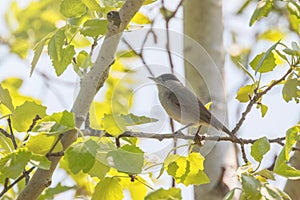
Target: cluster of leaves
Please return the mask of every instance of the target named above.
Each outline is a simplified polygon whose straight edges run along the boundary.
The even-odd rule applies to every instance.
[[[242,51],[240,55],[231,58],[248,76],[252,82],[240,88],[237,94],[236,99],[243,103],[256,104],[263,117],[267,114],[268,106],[262,103],[264,95],[275,86],[279,85],[283,85],[282,90],[282,98],[287,102],[294,100],[297,103],[299,103],[300,97],[300,83],[299,79],[300,71],[300,44],[296,42],[292,42],[291,47],[281,42],[285,35],[283,32],[275,28],[276,29],[269,29],[258,36],[259,40],[269,40],[275,42],[268,50],[255,56],[249,63],[249,68],[247,62],[250,51]],[[299,139],[300,129],[299,123],[286,131],[285,143],[275,162],[273,169],[265,169],[259,170],[262,161],[264,156],[270,149],[270,141],[265,137],[258,139],[251,147],[251,156],[259,163],[255,170],[254,165],[248,163],[238,169],[238,174],[239,180],[241,183],[241,199],[291,199],[288,195],[282,191],[268,183],[269,180],[275,180],[275,174],[291,179],[299,179],[300,171],[289,165],[291,151],[293,147]],[[270,0],[263,1],[258,2],[257,6],[250,20],[250,26],[264,17],[266,17],[271,13],[284,13],[287,17],[291,32],[295,33],[298,39],[300,35],[299,22],[300,24],[300,7],[299,3],[291,1],[283,3]],[[269,74],[279,66],[285,63],[287,66],[287,72],[277,80],[273,80],[266,84],[263,84],[263,76]],[[225,199],[232,199],[237,188],[235,188],[226,195]],[[240,13],[251,1],[247,1],[240,10]]]
[[[284,177],[290,179],[300,179],[300,170],[296,169],[288,164],[290,160],[291,156],[292,148],[300,138],[300,126],[299,124],[287,130],[286,135],[286,143],[279,154],[277,158],[273,169],[266,169],[259,170],[260,163],[262,162],[264,156],[268,153],[270,149],[270,145],[269,140],[265,137],[258,139],[251,147],[251,151],[250,153],[254,160],[258,162],[258,167],[254,169],[254,166],[249,163],[239,168],[237,172],[238,178],[242,185],[241,199],[279,199],[290,199],[290,197],[284,192],[268,183],[269,179],[270,180],[274,181],[276,174]],[[235,191],[239,188],[234,188],[226,195],[225,199],[229,200],[233,198]]]

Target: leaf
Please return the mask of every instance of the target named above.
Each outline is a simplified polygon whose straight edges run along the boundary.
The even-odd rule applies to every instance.
[[[298,78],[293,78],[295,79],[290,79],[285,82],[282,92],[283,98],[286,102],[288,102],[294,99],[296,103],[299,103],[300,97],[300,79]]]
[[[154,118],[150,118],[145,116],[138,116],[131,113],[127,114],[122,114],[119,116],[125,120],[125,125],[128,126],[139,125],[149,123],[157,122],[158,120]]]
[[[274,172],[267,169],[264,169],[255,173],[258,174],[264,178],[269,179],[275,181],[275,179]]]
[[[23,105],[17,106],[12,115],[12,124],[15,129],[20,132],[26,132],[29,128],[37,114],[40,117],[44,117],[46,114],[46,107],[41,105],[34,102],[27,101],[22,104]]]
[[[171,188],[167,190],[161,188],[157,190],[148,194],[145,198],[145,200],[181,200],[182,198],[181,193],[181,189],[177,188]]]
[[[261,162],[261,161],[263,157],[270,149],[270,144],[267,138],[265,137],[263,137],[254,142],[252,146],[251,147],[251,155],[256,161]]]
[[[238,61],[237,63],[240,68],[250,77],[253,82],[255,82],[255,80],[251,73]]]
[[[231,190],[230,190],[223,199],[224,200],[233,200],[235,189],[235,188]]]
[[[276,66],[274,54],[271,51],[270,54],[264,53],[259,54],[250,62],[250,66],[251,66],[254,71],[255,69],[255,73],[259,72],[262,73],[268,72],[273,70]]]
[[[43,122],[53,122],[53,121],[57,123],[67,127],[70,128],[75,128],[75,118],[74,113],[70,112],[66,111],[55,113],[51,114],[53,115],[47,116],[40,121]]]
[[[197,185],[209,183],[210,181],[209,179],[203,170],[204,170],[204,157],[198,153],[191,153],[188,157],[173,155],[169,156],[165,161],[164,165],[168,174],[172,176],[178,184],[179,183],[183,183],[185,186],[193,184]]]
[[[8,90],[9,89],[4,89],[0,83],[0,106],[1,104],[5,105],[12,113],[14,111],[14,107],[12,101],[12,99]]]
[[[91,170],[95,163],[95,158],[98,146],[96,142],[92,140],[86,140],[88,141],[81,142],[74,144],[71,146],[66,150],[64,158],[68,166],[72,173],[76,174],[80,172],[81,170],[85,173],[89,172]]]
[[[273,29],[269,29],[261,34],[259,37],[261,39],[269,40],[275,42],[276,42],[283,39],[285,35],[285,33],[281,30],[277,28]]]
[[[157,1],[158,0],[145,0],[143,4],[144,5],[152,4],[153,3]]]
[[[151,20],[145,15],[140,12],[137,12],[133,18],[132,18],[131,22],[141,25],[148,24],[152,23],[151,22]]]
[[[137,147],[132,145],[125,145],[116,150],[110,151],[107,155],[108,160],[111,162],[113,167],[122,172],[134,174],[138,174],[141,173],[144,162],[144,152]]]
[[[260,108],[262,116],[263,118],[265,116],[268,110],[268,106],[264,105],[265,104],[260,104]]]
[[[86,13],[86,7],[82,0],[63,0],[61,4],[60,5],[60,13],[66,17],[66,18],[70,18],[79,17]]]
[[[104,114],[104,116],[102,119],[103,126],[104,130],[114,136],[118,136],[119,135],[125,131],[127,126],[141,125],[142,124],[155,122],[158,120],[156,119],[143,116],[138,116],[131,113],[125,115],[123,114],[119,115],[115,114]]]
[[[109,171],[110,167],[104,164],[100,161],[97,159],[96,159],[94,164],[93,166],[88,173],[91,177],[97,177],[101,180],[102,179],[107,175],[105,174]]]
[[[92,200],[122,200],[124,196],[123,195],[123,191],[122,187],[118,178],[109,178],[107,177],[100,181],[95,188],[95,192],[93,193]]]
[[[268,198],[266,199],[283,200],[291,200],[291,199],[286,193],[275,187],[269,184],[267,184],[266,187],[265,187],[269,196],[265,196]]]
[[[56,141],[58,137],[56,136],[50,136],[44,133],[38,133],[40,134],[32,135],[29,138],[29,139],[25,144],[29,151],[35,154],[42,155],[43,155],[47,154],[52,147]],[[57,152],[62,150],[63,149],[61,143],[59,142],[56,146],[54,150],[54,152]]]
[[[34,154],[31,156],[30,163],[38,168],[46,170],[49,170],[51,165],[51,163],[48,159],[48,158],[43,155],[43,156],[35,154]]]
[[[94,0],[82,0],[89,9],[89,10],[94,11],[101,11],[101,8],[99,4],[98,5],[98,1]]]
[[[299,126],[296,126],[289,129],[286,134],[286,143],[284,147],[277,158],[275,162],[274,170],[273,171],[277,174],[288,178],[293,180],[294,179],[299,179],[300,177],[300,170],[295,169],[295,168],[288,165],[287,163],[288,163],[290,159],[290,155],[289,155],[291,151],[293,146],[299,138],[300,129]]]
[[[256,200],[262,198],[260,190],[261,188],[261,184],[258,180],[251,176],[249,176],[242,174],[241,181],[242,179],[242,187],[243,191],[245,194],[247,200]]]
[[[107,27],[107,20],[103,19],[90,19],[92,20],[87,20],[83,25],[82,29],[80,31],[81,34],[85,36],[95,37],[98,36],[105,35]]]
[[[48,53],[51,59],[53,65],[58,76],[62,74],[71,62],[76,52],[75,53],[74,47],[73,45],[69,45],[64,48],[63,47],[65,43],[66,35],[65,37],[64,29],[61,29],[55,33],[51,38],[48,45]]]
[[[76,65],[81,68],[84,69],[86,69],[92,66],[92,63],[90,55],[85,51],[83,49],[82,52],[81,50],[77,56],[76,61]]]
[[[31,153],[23,149],[20,149],[15,152],[9,154],[1,158],[0,163],[0,174],[2,174],[9,178],[15,179],[19,176],[21,175],[24,170],[26,165],[30,159],[31,155]]]
[[[252,97],[254,93],[255,88],[256,90],[256,85],[254,84],[250,84],[252,85],[247,85],[240,88],[237,94],[236,99],[240,101],[241,102],[248,102]]]
[[[65,192],[69,190],[76,189],[76,186],[68,187],[70,186],[64,186],[60,184],[62,183],[58,183],[54,188],[50,187],[52,188],[48,187],[45,191],[45,193],[40,196],[38,200],[42,200],[55,199],[55,196],[58,194]]]
[[[273,4],[272,0],[262,0],[260,1],[259,1],[255,10],[250,20],[250,24],[249,25],[251,26],[257,21],[261,19],[262,17],[266,17],[268,15],[272,8]]]

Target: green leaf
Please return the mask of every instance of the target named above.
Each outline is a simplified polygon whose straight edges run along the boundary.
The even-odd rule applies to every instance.
[[[46,107],[41,105],[34,102],[27,101],[22,104],[23,105],[17,106],[12,115],[12,124],[15,129],[20,132],[25,132],[28,130],[37,114],[40,117],[44,117],[46,114]]]
[[[55,33],[51,38],[48,45],[48,53],[51,59],[53,65],[58,76],[62,74],[71,62],[76,52],[75,53],[74,47],[73,45],[69,45],[64,48],[63,47],[65,43],[66,37],[64,31],[64,29],[61,29]]]
[[[270,144],[267,138],[265,137],[263,137],[254,142],[252,146],[251,147],[251,155],[256,161],[261,162],[261,161],[263,157],[270,149]]]
[[[125,131],[127,126],[131,126],[143,124],[148,123],[156,122],[158,120],[156,119],[143,116],[137,116],[131,113],[130,114],[123,115],[125,114],[118,115],[116,114],[104,114],[104,116],[102,119],[103,127],[105,131],[114,136],[117,136],[121,134]]]
[[[248,102],[252,97],[254,93],[255,88],[256,90],[256,85],[254,84],[250,84],[252,85],[247,85],[240,88],[237,94],[236,99],[240,101],[241,102]]]
[[[290,79],[285,82],[282,92],[283,98],[286,102],[288,102],[294,99],[296,103],[299,103],[300,97],[300,79],[298,78],[293,78],[295,79]]]
[[[82,0],[89,9],[89,10],[94,11],[101,11],[101,8],[99,4],[98,5],[98,1],[94,0]]]
[[[79,17],[86,13],[86,9],[87,9],[85,5],[82,1],[83,0],[63,0],[60,6],[60,13],[66,17],[66,18],[70,18]]]
[[[259,1],[255,10],[250,20],[250,26],[252,26],[255,22],[259,20],[263,17],[266,17],[268,15],[272,8],[273,4],[272,0],[263,0]]]
[[[105,178],[99,182],[95,188],[95,192],[93,193],[92,200],[122,200],[124,196],[123,193],[123,189],[120,183],[120,180],[117,178],[111,177],[113,178]]]
[[[95,163],[95,157],[97,150],[97,146],[98,148],[97,142],[96,142],[92,140],[87,140],[87,141],[76,143],[71,146],[66,150],[64,158],[68,166],[72,173],[76,174],[80,172],[81,170],[85,173],[89,172],[91,170]]]
[[[98,36],[105,35],[107,27],[107,20],[103,19],[90,19],[92,20],[87,20],[83,25],[82,29],[80,31],[81,34],[85,36],[95,37]]]
[[[299,19],[300,17],[300,5],[295,2],[288,2],[287,7],[290,13],[298,17]]]
[[[58,137],[56,136],[50,136],[44,133],[38,133],[40,134],[30,135],[29,139],[25,144],[29,151],[35,154],[42,155],[43,155],[47,154],[57,140]],[[56,146],[53,152],[57,152],[62,150],[63,149],[61,143],[59,142]]]
[[[151,22],[151,20],[145,15],[139,12],[138,11],[132,19],[131,22],[141,25],[148,24],[152,23]]]
[[[299,126],[296,126],[289,129],[286,134],[286,143],[284,147],[277,158],[275,164],[274,169],[273,171],[279,175],[286,177],[290,179],[299,179],[300,177],[300,170],[295,169],[295,168],[288,165],[287,163],[288,163],[290,159],[290,155],[289,155],[291,151],[293,146],[299,138],[300,128]]]
[[[0,174],[2,174],[9,178],[15,179],[19,176],[21,175],[24,170],[26,165],[29,161],[31,156],[31,153],[23,149],[20,149],[15,152],[9,154],[1,158],[0,163]]]
[[[109,167],[102,162],[97,159],[96,159],[94,164],[90,171],[87,173],[92,177],[97,177],[101,180],[102,179],[107,175],[105,174],[109,171],[110,167]]]
[[[242,179],[242,187],[243,191],[245,194],[247,200],[254,200],[261,199],[261,184],[258,180],[251,176],[249,176],[242,174],[241,181]]]
[[[53,121],[57,123],[67,127],[70,128],[75,128],[75,118],[74,113],[70,112],[66,111],[55,113],[53,113],[53,114],[42,119],[43,122],[49,122]]]
[[[76,65],[81,68],[84,69],[86,69],[92,66],[92,61],[90,56],[86,51],[82,50],[82,52],[81,50],[77,56],[76,61],[77,62]]]
[[[177,188],[171,188],[167,190],[161,188],[157,190],[148,194],[145,198],[145,200],[181,200],[182,198],[181,193],[181,189]]]
[[[269,184],[266,184],[266,187],[265,187],[268,194],[268,197],[266,194],[267,199],[282,200],[291,200],[291,199],[286,193],[275,187]]]
[[[55,197],[55,195],[65,192],[72,189],[76,189],[76,186],[71,187],[67,186],[64,186],[60,184],[62,183],[58,183],[54,188],[50,188],[50,187],[45,190],[45,193],[40,196],[38,200],[43,200],[54,199]]]
[[[116,150],[110,151],[107,155],[108,160],[109,160],[113,163],[113,167],[115,168],[119,171],[133,174],[137,174],[141,173],[144,162],[144,152],[137,147],[132,145],[126,145],[119,148]]]
[[[34,154],[31,156],[30,163],[38,168],[46,170],[49,170],[51,165],[51,163],[48,159],[48,158],[43,155],[43,156],[35,154]]]
[[[275,58],[273,53],[271,51],[269,54],[265,53],[258,54],[250,63],[250,65],[255,72],[256,73],[258,72],[263,73],[271,71],[276,67]]]
[[[275,181],[275,179],[274,172],[267,169],[264,169],[255,173],[258,174],[263,177],[267,179],[269,179]]]
[[[268,106],[264,105],[265,104],[261,104],[259,105],[261,112],[263,118],[266,114],[268,110]]]
[[[299,35],[300,34],[300,30],[299,26],[300,22],[300,18],[295,14],[294,15],[294,11],[292,11],[289,9],[288,17],[290,28],[291,30],[295,32]]]
[[[12,113],[14,111],[14,107],[12,101],[12,99],[8,90],[9,89],[4,89],[0,83],[0,106],[1,104],[5,105]]]
[[[34,56],[31,63],[31,67],[30,76],[31,76],[34,70],[39,59],[41,55],[46,42],[46,40],[41,40],[41,41],[37,43],[37,44],[34,48]]]
[[[122,114],[119,116],[125,120],[125,125],[128,126],[139,125],[149,123],[157,122],[158,120],[154,118],[150,118],[145,116],[138,116],[131,113],[127,114]]]
[[[255,80],[251,73],[238,61],[237,60],[237,65],[250,77],[253,82],[255,82]]]

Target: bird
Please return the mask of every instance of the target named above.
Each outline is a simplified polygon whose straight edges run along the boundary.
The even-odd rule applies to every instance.
[[[218,130],[226,133],[231,136],[233,135],[228,128],[224,125],[215,117],[211,113],[203,104],[195,94],[191,90],[184,86],[176,76],[170,73],[166,73],[161,75],[157,77],[147,77],[155,82],[158,89],[158,94],[161,105],[169,116],[176,121],[184,125],[190,125],[188,124],[211,126]]]

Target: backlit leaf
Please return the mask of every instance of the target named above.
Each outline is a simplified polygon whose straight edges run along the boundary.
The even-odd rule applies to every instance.
[[[21,175],[24,170],[26,165],[30,159],[31,155],[31,153],[23,149],[20,149],[15,152],[9,154],[1,158],[0,163],[0,171],[2,175],[3,173],[6,177],[15,179],[19,176]]]
[[[90,19],[92,20],[87,20],[83,25],[82,29],[80,31],[81,34],[85,36],[95,37],[96,36],[104,35],[106,33],[107,25],[107,20],[103,19]]]
[[[181,200],[182,198],[181,194],[181,190],[178,188],[171,188],[167,190],[161,188],[157,190],[148,194],[145,198],[145,200]]]
[[[86,7],[82,0],[63,0],[60,6],[60,12],[67,18],[79,17],[86,13]]]
[[[12,115],[12,124],[15,129],[20,132],[24,131],[26,132],[32,124],[33,120],[36,116],[37,115],[40,117],[44,117],[46,114],[46,107],[41,105],[34,102],[27,101],[21,105],[16,107]]]
[[[95,192],[93,193],[92,200],[122,200],[124,196],[123,195],[123,189],[118,178],[111,178],[107,177],[100,181],[95,188]]]

